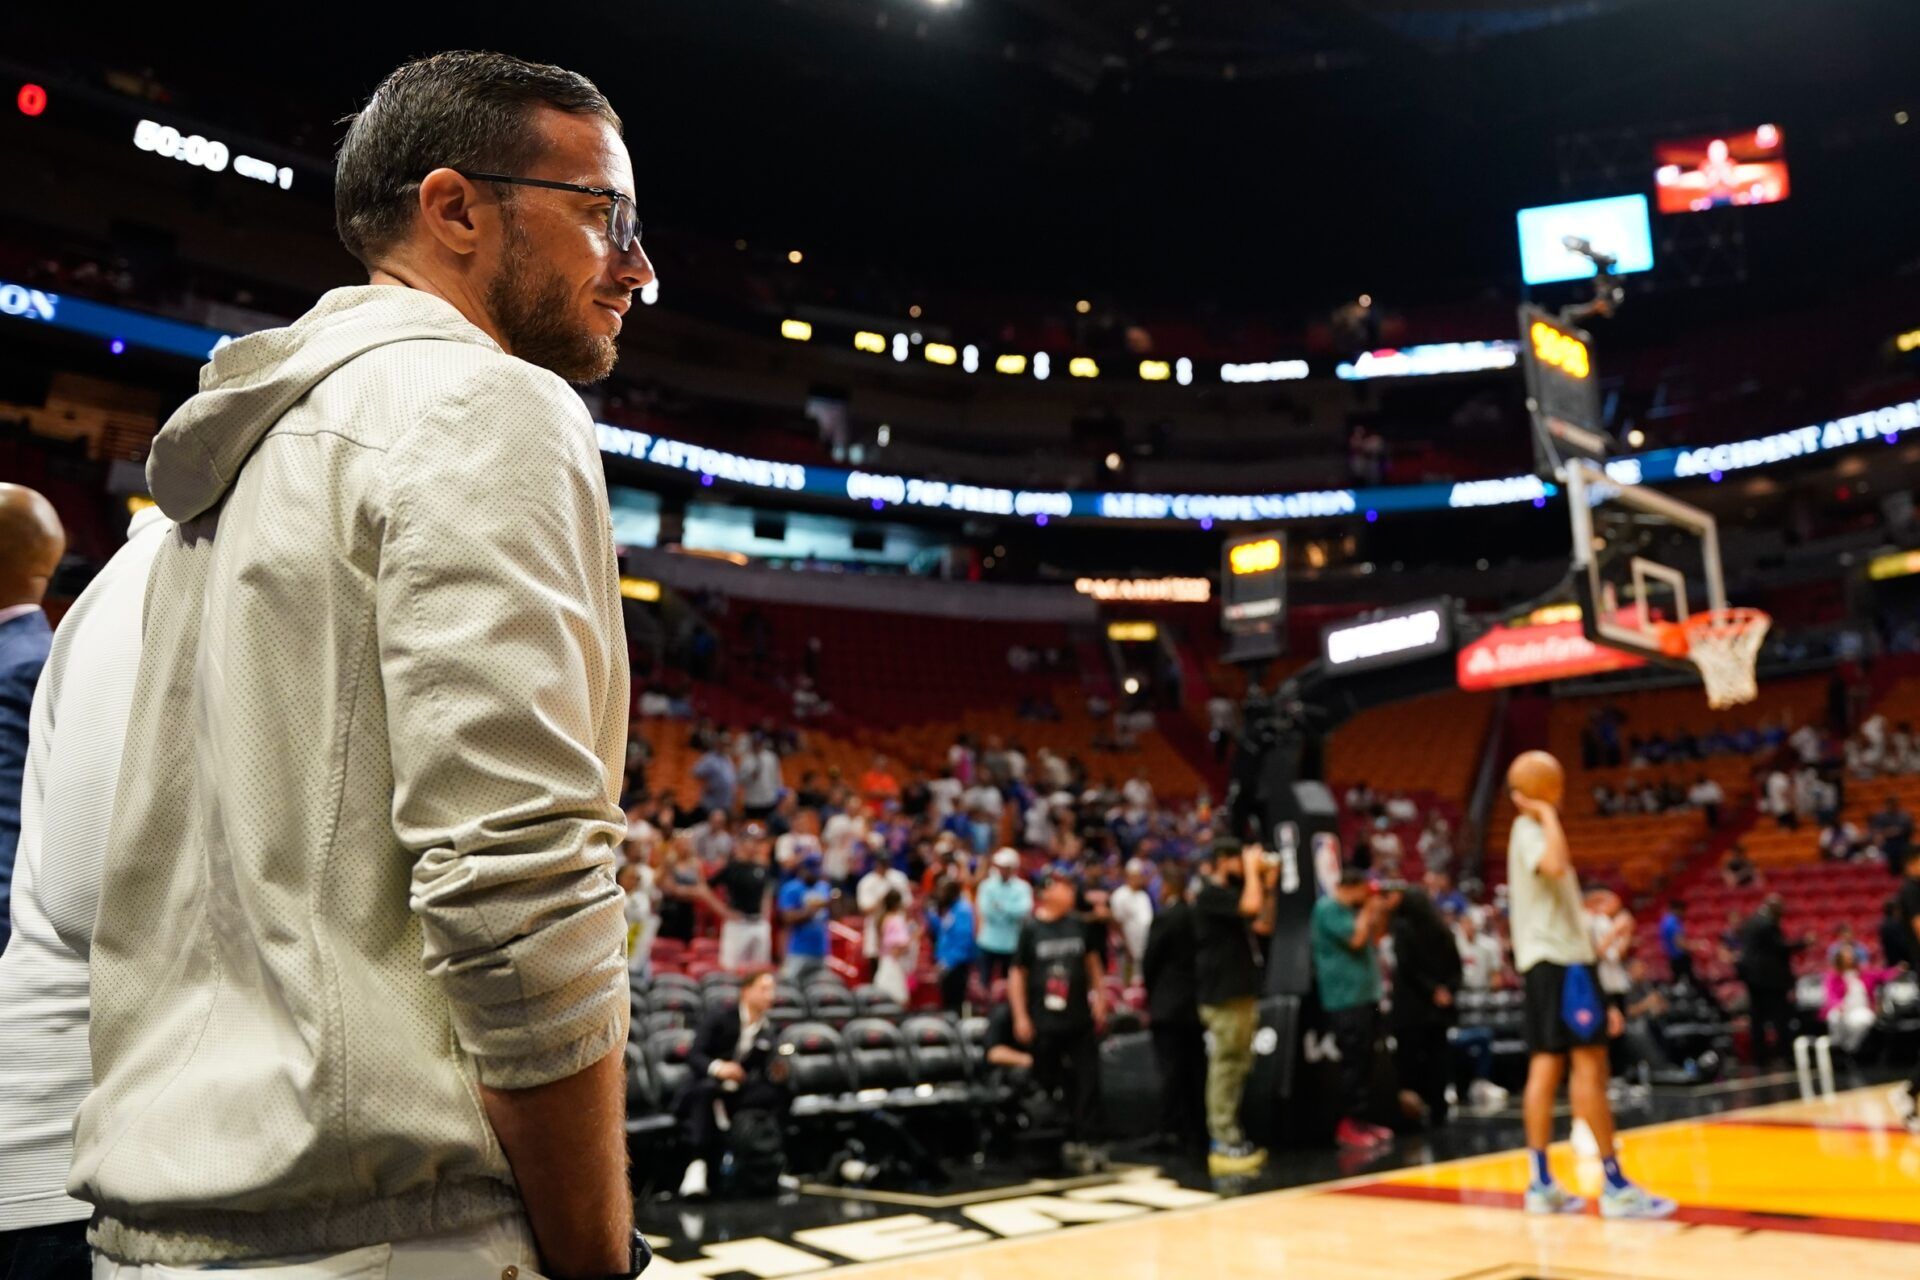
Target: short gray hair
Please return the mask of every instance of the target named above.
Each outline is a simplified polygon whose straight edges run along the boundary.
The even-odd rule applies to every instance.
[[[588,78],[565,69],[490,52],[450,51],[410,61],[391,73],[349,123],[336,160],[336,228],[343,245],[368,268],[410,230],[419,182],[433,169],[444,167],[514,174],[532,162],[543,145],[533,114],[541,106],[601,118],[619,132],[623,124],[602,92]]]

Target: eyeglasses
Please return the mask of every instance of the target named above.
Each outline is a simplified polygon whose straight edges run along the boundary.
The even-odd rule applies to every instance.
[[[456,173],[471,180],[526,186],[573,192],[611,200],[607,223],[607,233],[610,243],[618,252],[626,253],[641,237],[641,228],[634,199],[613,188],[581,185],[557,181],[455,169]]]

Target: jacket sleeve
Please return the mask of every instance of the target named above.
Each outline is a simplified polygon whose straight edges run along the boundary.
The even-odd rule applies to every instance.
[[[695,1080],[709,1076],[714,1062],[731,1060],[739,1037],[737,1014],[733,1009],[724,1007],[707,1015],[702,1021],[691,1043],[688,1056],[688,1065]]]
[[[0,793],[0,834],[0,942],[4,941],[8,887],[20,830],[20,787],[27,755],[30,716],[36,684],[44,663],[45,653],[34,654],[26,659],[0,666]]]
[[[613,871],[625,824],[615,801],[625,733],[627,673],[610,518],[590,419],[576,396],[557,377],[501,359],[400,434],[389,453],[376,591],[381,665],[394,779],[393,820],[397,836],[414,857],[410,904],[423,929],[424,963],[446,991],[456,1038],[491,1088],[527,1088],[573,1075],[601,1059],[625,1038],[629,1013],[622,898]]]

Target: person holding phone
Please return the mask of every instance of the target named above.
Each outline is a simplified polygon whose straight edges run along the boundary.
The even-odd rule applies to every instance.
[[[1265,941],[1274,931],[1276,899],[1271,890],[1279,869],[1258,844],[1241,845],[1238,840],[1224,836],[1213,841],[1203,865],[1203,880],[1193,902],[1196,936],[1196,994],[1202,1023],[1212,1037],[1213,1046],[1207,1069],[1206,1108],[1210,1143],[1209,1172],[1217,1176],[1253,1173],[1266,1164],[1267,1152],[1249,1141],[1239,1120],[1242,1097],[1253,1062],[1253,1041],[1259,1022],[1258,996],[1261,991]]]

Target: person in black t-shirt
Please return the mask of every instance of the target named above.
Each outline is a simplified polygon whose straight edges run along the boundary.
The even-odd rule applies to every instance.
[[[1276,901],[1271,888],[1278,871],[1260,848],[1223,836],[1214,841],[1202,870],[1204,878],[1194,901],[1196,932],[1196,992],[1200,1019],[1213,1037],[1213,1053],[1207,1069],[1206,1104],[1210,1146],[1209,1170],[1216,1175],[1252,1173],[1264,1165],[1268,1153],[1249,1142],[1238,1119],[1246,1080],[1253,1064],[1252,1042],[1258,1026],[1264,943],[1274,930]]]
[[[731,971],[771,965],[771,926],[767,910],[771,875],[769,863],[771,846],[765,826],[756,820],[745,823],[731,858],[708,881],[718,892],[725,911],[718,958],[722,968]]]
[[[1159,1146],[1168,1149],[1190,1149],[1206,1133],[1204,1097],[1207,1057],[1196,997],[1197,938],[1194,909],[1187,899],[1188,870],[1185,864],[1169,860],[1162,868],[1161,905],[1151,924],[1141,965],[1147,993],[1151,1036],[1161,1091]]]
[[[1092,1172],[1105,1164],[1099,1101],[1099,1058],[1097,1037],[1106,1017],[1100,960],[1088,944],[1087,924],[1074,911],[1077,890],[1073,879],[1057,871],[1044,871],[1038,878],[1034,915],[1023,925],[1013,957],[1007,990],[1016,1041],[1032,1050],[1034,1081],[1050,1093],[1069,1092],[1068,1140],[1061,1154],[1077,1172]]]

